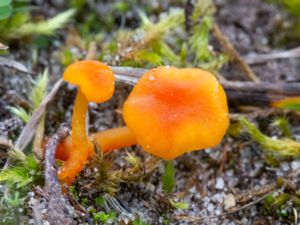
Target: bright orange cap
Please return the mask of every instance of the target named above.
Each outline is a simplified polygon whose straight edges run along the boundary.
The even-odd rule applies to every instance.
[[[100,103],[109,100],[112,96],[114,92],[114,77],[112,69],[108,66],[98,61],[94,60],[85,60],[79,61],[74,63],[67,67],[65,71],[63,76],[64,80],[72,84],[77,85],[85,96],[88,101],[93,102]]]
[[[181,155],[186,152],[215,146],[221,141],[229,125],[228,107],[225,93],[221,85],[211,73],[195,68],[180,69],[173,67],[158,67],[147,72],[143,75],[125,102],[123,111],[124,119],[127,125],[137,138],[137,142],[148,152],[165,159],[171,159]]]

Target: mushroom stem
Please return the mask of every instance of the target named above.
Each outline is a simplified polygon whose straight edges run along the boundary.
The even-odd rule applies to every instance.
[[[115,128],[96,133],[92,135],[92,139],[94,143],[100,146],[103,153],[107,153],[113,150],[118,149],[124,147],[129,147],[133,145],[137,144],[137,142],[136,138],[130,130],[126,126],[122,126],[124,127]]]
[[[79,88],[76,98],[73,112],[72,121],[72,146],[70,146],[72,152],[69,156],[67,160],[64,164],[62,168],[59,172],[59,178],[63,183],[71,184],[75,177],[83,168],[87,160],[89,152],[92,151],[88,139],[86,132],[86,115],[88,107],[88,102],[83,94]]]
[[[91,135],[91,138],[94,143],[99,146],[104,154],[116,149],[118,149],[124,147],[129,147],[133,145],[137,144],[137,142],[136,138],[130,130],[125,126],[122,127],[114,128],[98,132]],[[64,160],[68,160],[68,159],[72,150],[72,137],[68,136],[61,142],[57,149],[56,154],[56,158],[59,159]]]

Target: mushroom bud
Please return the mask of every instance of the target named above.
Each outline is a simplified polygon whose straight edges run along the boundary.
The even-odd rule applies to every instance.
[[[76,62],[67,67],[63,76],[64,80],[74,85],[78,85],[78,89],[72,119],[72,149],[69,153],[67,158],[59,172],[59,178],[63,183],[71,184],[75,177],[83,168],[87,160],[88,156],[93,150],[93,149],[87,135],[86,122],[86,115],[88,107],[88,102],[92,102],[101,103],[108,100],[112,97],[114,90],[114,76],[111,68],[100,62],[93,60],[85,60]]]

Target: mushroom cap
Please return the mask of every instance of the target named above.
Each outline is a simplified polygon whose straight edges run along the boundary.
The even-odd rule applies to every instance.
[[[100,103],[109,100],[112,96],[114,92],[114,77],[113,72],[111,68],[105,64],[95,60],[85,60],[81,61],[78,61],[68,66],[65,71],[63,77],[64,80],[74,85],[77,85],[85,96],[88,101],[93,102]]]
[[[165,159],[171,159],[181,155],[186,152],[216,146],[222,139],[229,125],[229,116],[226,96],[222,87],[213,74],[203,70],[194,68],[179,69],[174,67],[158,67],[147,72],[142,76],[124,104],[123,113],[125,122],[129,128],[137,138],[137,143],[143,147],[147,152]]]

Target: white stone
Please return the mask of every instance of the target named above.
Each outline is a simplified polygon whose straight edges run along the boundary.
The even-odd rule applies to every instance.
[[[220,203],[224,202],[223,201],[223,196],[219,193],[216,194],[212,196],[213,201]]]
[[[231,222],[226,225],[235,225],[237,224],[233,221],[231,221]]]
[[[225,184],[223,178],[219,177],[218,177],[216,181],[216,183],[215,188],[221,190],[224,188]]]
[[[236,201],[234,195],[230,193],[231,194],[227,194],[224,199],[224,207],[226,211],[228,209],[235,206],[236,205]]]
[[[207,207],[207,209],[209,212],[213,211],[215,207],[214,206],[211,202]]]
[[[296,160],[292,162],[291,165],[291,166],[293,170],[297,170],[300,169],[300,161],[298,160]]]
[[[281,162],[281,167],[283,171],[289,171],[290,168],[288,163],[287,162],[283,162],[282,164]]]

